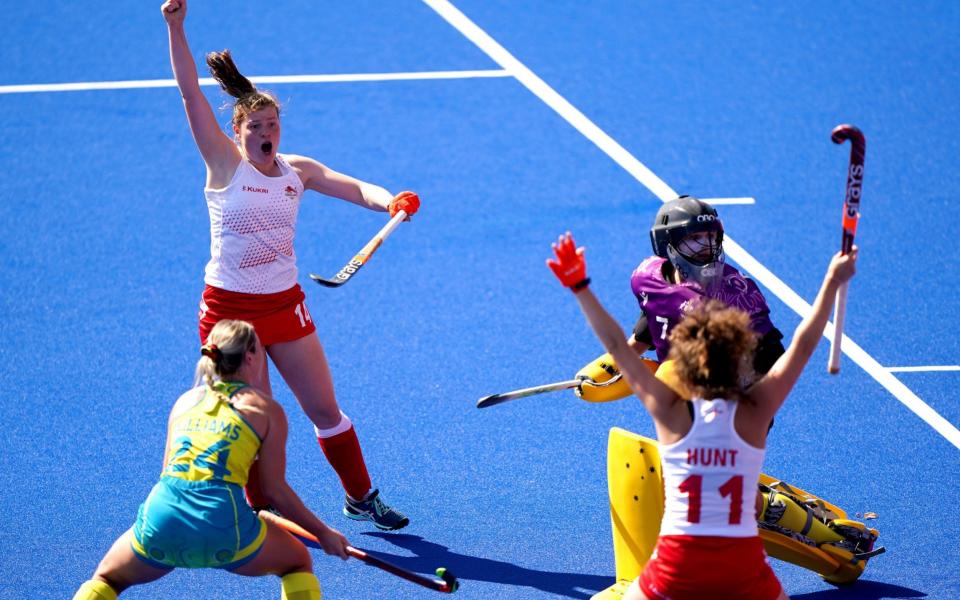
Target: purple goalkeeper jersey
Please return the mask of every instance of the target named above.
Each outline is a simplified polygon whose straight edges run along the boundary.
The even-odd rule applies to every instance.
[[[673,328],[682,318],[685,312],[693,308],[704,295],[702,288],[696,282],[688,281],[678,284],[671,283],[664,277],[662,268],[666,259],[654,255],[644,260],[631,275],[631,287],[647,320],[647,324],[659,361],[665,360],[670,349],[669,335]],[[769,316],[769,308],[764,297],[755,282],[744,276],[732,266],[724,264],[722,283],[712,297],[722,301],[728,305],[742,310],[750,315],[752,328],[760,337],[774,328]]]

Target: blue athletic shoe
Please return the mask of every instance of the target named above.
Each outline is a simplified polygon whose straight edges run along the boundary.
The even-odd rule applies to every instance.
[[[360,521],[371,521],[378,529],[388,531],[401,529],[409,524],[409,519],[397,510],[387,505],[381,500],[378,489],[373,489],[363,500],[355,501],[347,495],[342,513],[348,518]]]

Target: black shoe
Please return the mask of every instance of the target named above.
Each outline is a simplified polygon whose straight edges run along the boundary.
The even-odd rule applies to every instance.
[[[360,521],[371,521],[379,529],[388,531],[401,529],[409,524],[409,519],[397,510],[385,504],[380,498],[379,490],[375,489],[368,494],[365,499],[358,501],[353,500],[348,494],[346,498],[343,510],[343,514],[349,518]]]

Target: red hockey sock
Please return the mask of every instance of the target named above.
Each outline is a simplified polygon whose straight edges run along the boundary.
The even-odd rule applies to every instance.
[[[244,489],[246,498],[249,505],[254,508],[266,507],[269,504],[262,491],[260,480],[260,465],[259,460],[255,460],[252,464],[249,471],[248,481]]]
[[[337,473],[347,494],[356,499],[363,499],[372,486],[366,467],[358,439],[352,424],[347,430],[328,437],[318,437],[318,442],[328,461]]]

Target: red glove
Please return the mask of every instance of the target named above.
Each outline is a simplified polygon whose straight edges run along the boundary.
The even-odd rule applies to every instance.
[[[548,259],[547,264],[561,283],[576,292],[587,287],[590,281],[586,276],[586,264],[584,254],[585,250],[583,247],[577,248],[570,232],[559,237],[558,242],[551,245],[557,260]]]
[[[389,205],[389,213],[392,218],[401,210],[405,211],[409,217],[416,213],[419,209],[420,203],[419,197],[415,193],[408,191],[403,191],[395,196]]]

